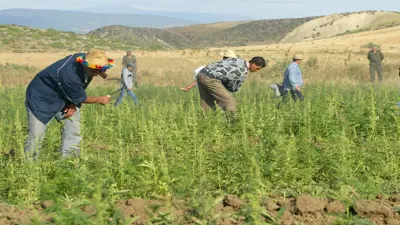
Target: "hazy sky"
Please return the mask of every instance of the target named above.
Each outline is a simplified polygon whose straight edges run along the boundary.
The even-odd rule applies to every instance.
[[[249,16],[256,18],[278,18],[299,17],[320,15],[324,15],[333,13],[369,10],[377,10],[400,11],[400,5],[399,0],[334,0],[330,1],[324,0],[118,0],[114,1],[110,0],[10,0],[0,0],[0,9],[15,8],[70,9],[80,9],[99,5],[116,4],[130,6],[135,8],[156,10],[206,12],[239,14]]]

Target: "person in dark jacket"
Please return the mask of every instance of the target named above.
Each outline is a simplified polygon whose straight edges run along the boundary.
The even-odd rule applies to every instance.
[[[378,75],[379,81],[381,82],[383,81],[382,68],[382,62],[384,58],[384,56],[382,52],[375,47],[372,47],[367,56],[368,59],[370,63],[370,73],[371,81],[374,82],[375,80],[376,72]]]
[[[62,141],[60,150],[63,156],[79,156],[79,144],[81,140],[80,131],[80,108],[82,103],[96,103],[104,105],[109,103],[110,96],[91,97],[87,95],[85,90],[94,77],[98,75],[105,79],[107,77],[106,70],[114,66],[113,60],[105,56],[105,52],[98,50],[93,50],[86,53],[78,53],[70,55],[52,64],[37,74],[27,87],[25,104],[28,115],[28,136],[25,143],[25,152],[28,158],[36,158],[42,145],[42,143],[45,133],[47,124],[54,118],[60,121],[64,121],[62,132]]]

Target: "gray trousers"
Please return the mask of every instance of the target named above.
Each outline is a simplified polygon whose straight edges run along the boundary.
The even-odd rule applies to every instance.
[[[382,68],[382,64],[370,64],[370,72],[371,82],[374,82],[375,81],[376,73],[378,74],[378,78],[381,83],[383,81]]]
[[[82,139],[80,135],[80,109],[76,107],[76,112],[69,118],[64,120],[64,124],[62,130],[62,141],[61,145],[60,150],[63,156],[73,156],[78,157],[80,152],[79,145]],[[44,124],[35,117],[31,111],[27,107],[28,119],[28,136],[25,143],[25,147],[24,151],[28,158],[32,158],[32,156],[35,160],[39,153],[44,137],[46,129],[46,124]]]

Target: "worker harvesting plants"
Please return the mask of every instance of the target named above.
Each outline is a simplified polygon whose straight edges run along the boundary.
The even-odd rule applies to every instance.
[[[95,97],[87,95],[85,90],[95,76],[100,76],[105,79],[107,76],[106,71],[110,68],[114,66],[114,61],[106,56],[104,52],[99,50],[92,50],[85,54],[81,53],[70,55],[52,64],[37,74],[27,87],[25,104],[28,115],[28,136],[25,143],[25,152],[28,158],[36,158],[42,145],[42,143],[48,123],[55,117],[60,121],[65,121],[62,130],[62,141],[60,150],[63,156],[79,156],[79,144],[82,138],[80,135],[80,108],[82,103],[88,104],[92,103],[96,103],[104,105],[108,104],[110,100],[110,96],[103,96]]]
[[[193,75],[194,81],[189,85],[183,88],[180,88],[182,91],[187,92],[193,88],[193,87],[197,85],[197,77],[199,73],[205,66],[200,66],[195,70]],[[222,60],[225,60],[231,58],[237,58],[237,55],[236,55],[234,50],[228,50],[223,52],[222,52],[219,54],[223,57]]]
[[[235,113],[236,111],[236,101],[230,92],[237,92],[250,72],[256,72],[267,66],[266,65],[266,61],[261,57],[255,57],[248,61],[238,58],[231,58],[213,63],[207,66],[200,71],[197,77],[197,81],[201,100],[201,104],[204,111],[207,111],[211,109],[216,109],[216,106],[220,106],[223,110]]]

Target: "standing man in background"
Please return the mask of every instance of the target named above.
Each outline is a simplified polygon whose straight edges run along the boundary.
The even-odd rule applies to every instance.
[[[383,53],[380,50],[379,51],[375,45],[374,47],[372,47],[367,56],[370,63],[370,72],[371,82],[374,82],[375,80],[375,74],[378,73],[378,77],[380,82],[384,81],[383,80],[382,69],[382,62],[384,58],[384,57]]]
[[[130,63],[134,65],[136,70],[137,62],[136,58],[133,54],[132,56],[132,50],[127,50],[125,55],[122,60],[122,65],[123,67],[127,67],[128,63]]]
[[[297,100],[303,101],[304,97],[301,91],[301,87],[303,86],[303,80],[302,73],[299,66],[301,64],[304,57],[298,54],[295,54],[292,63],[287,67],[285,72],[284,75],[283,87],[284,91],[283,99],[282,100],[284,103],[287,102],[287,98],[289,93],[290,93],[294,101],[297,102]]]

